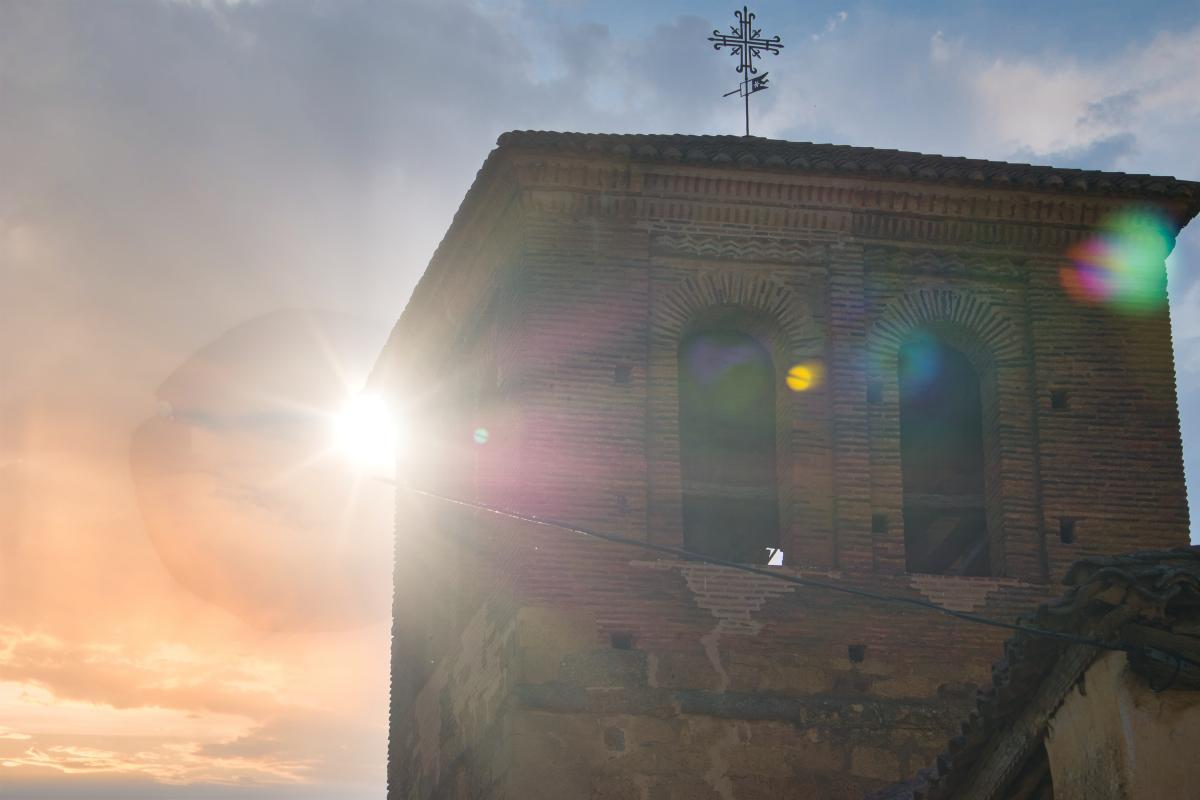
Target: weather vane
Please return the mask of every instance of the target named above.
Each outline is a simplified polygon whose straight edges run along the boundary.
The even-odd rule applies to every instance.
[[[742,10],[734,12],[739,24],[730,28],[731,34],[722,34],[716,28],[708,41],[714,42],[714,49],[719,50],[723,47],[729,47],[731,55],[740,57],[740,62],[736,68],[737,72],[743,75],[743,80],[738,88],[723,95],[725,98],[736,93],[745,99],[746,136],[750,136],[749,119],[749,98],[751,94],[768,88],[768,73],[759,74],[752,61],[761,57],[763,51],[777,55],[783,46],[779,35],[768,39],[762,38],[760,29],[752,28],[756,16],[745,5]]]

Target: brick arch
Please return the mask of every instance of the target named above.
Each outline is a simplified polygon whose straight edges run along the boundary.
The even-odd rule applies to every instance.
[[[777,371],[777,453],[780,483],[780,540],[793,562],[802,548],[798,532],[831,527],[828,508],[811,498],[831,495],[826,462],[809,471],[818,477],[801,487],[793,478],[794,470],[822,457],[810,444],[815,431],[827,426],[828,392],[788,392],[783,376],[794,362],[824,358],[824,337],[810,303],[802,295],[764,273],[716,269],[689,275],[654,297],[649,332],[647,416],[649,427],[648,536],[653,540],[679,546],[683,544],[678,413],[678,359],[680,342],[694,326],[729,311],[769,348]]]
[[[767,339],[777,354],[786,358],[801,355],[815,355],[820,339],[806,303],[791,289],[764,276],[745,272],[711,271],[691,276],[676,286],[659,304],[651,326],[656,345],[675,347],[693,322],[720,307],[735,307],[758,319],[762,328],[754,332]]]
[[[932,330],[963,351],[981,371],[1020,366],[1023,349],[1018,328],[1007,315],[988,300],[968,291],[948,288],[922,288],[905,293],[889,302],[871,327],[868,337],[869,367],[875,378],[894,371],[900,348],[913,334],[922,329]]]
[[[996,300],[981,293],[951,287],[923,287],[903,293],[885,304],[867,331],[868,374],[881,388],[871,412],[871,447],[880,457],[872,465],[874,484],[896,489],[878,501],[878,509],[893,519],[902,519],[898,360],[901,347],[920,331],[929,331],[964,354],[978,370],[982,393],[985,505],[993,575],[1037,579],[1036,555],[1038,536],[1035,519],[1026,513],[1024,498],[1034,496],[1026,478],[1036,470],[1030,456],[1036,446],[1032,434],[1028,360],[1025,356],[1025,329]],[[875,562],[888,570],[904,571],[904,533],[903,524],[891,526],[875,543]]]

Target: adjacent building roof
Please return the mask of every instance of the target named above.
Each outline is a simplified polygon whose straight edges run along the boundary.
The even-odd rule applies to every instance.
[[[1200,688],[1200,669],[1164,655],[1167,651],[1180,653],[1190,659],[1200,659],[1200,548],[1083,559],[1072,566],[1063,582],[1072,587],[1061,601],[1040,606],[1034,614],[1021,620],[1025,625],[1131,647],[1130,665],[1157,689],[1172,687]],[[973,776],[980,769],[993,741],[1006,735],[1030,704],[1048,699],[1039,690],[1070,647],[1080,647],[1069,642],[1020,632],[1006,642],[1004,657],[993,666],[993,686],[978,693],[977,707],[934,764],[912,779],[872,794],[868,800],[938,800],[968,796]],[[1092,659],[1102,651],[1090,648]],[[1056,707],[1061,696],[1052,699]]]

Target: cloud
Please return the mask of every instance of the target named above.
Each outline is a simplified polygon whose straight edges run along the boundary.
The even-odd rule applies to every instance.
[[[1172,335],[1175,349],[1177,377],[1182,387],[1190,388],[1200,383],[1200,282],[1195,274],[1200,263],[1200,236],[1190,233],[1180,238],[1168,261],[1169,294],[1171,299]],[[1200,410],[1200,392],[1181,392],[1181,398]],[[1200,414],[1195,415],[1184,413],[1185,425],[1192,419],[1200,421]]]
[[[198,756],[220,759],[268,760],[280,763],[320,764],[327,762],[330,749],[342,750],[342,756],[336,760],[336,771],[325,770],[323,780],[353,782],[378,771],[382,745],[371,749],[358,747],[351,750],[348,744],[362,738],[362,731],[358,726],[336,716],[318,711],[304,711],[280,715],[234,739],[204,744],[197,751]],[[376,732],[382,737],[385,732],[381,729]]]
[[[918,18],[866,8],[856,14],[855,24],[840,30],[836,41],[816,41],[801,50],[784,51],[786,59],[803,59],[803,81],[788,78],[796,62],[781,65],[766,119],[759,126],[768,136],[898,148],[995,159],[1046,161],[1064,157],[1084,167],[1200,175],[1200,151],[1188,143],[1200,124],[1200,109],[1193,100],[1200,95],[1200,27],[1165,32],[1121,50],[1085,57],[1061,51],[1017,54]]]
[[[173,747],[160,741],[155,746],[133,752],[72,744],[65,744],[42,747],[31,746],[18,753],[6,754],[1,763],[5,772],[14,777],[30,774],[55,772],[72,776],[110,775],[143,776],[164,784],[183,784],[201,782],[224,782],[270,784],[291,784],[304,782],[308,775],[311,764],[299,760],[240,757],[214,757],[199,753],[192,747]]]
[[[1039,152],[1029,147],[1019,148],[1013,151],[1013,159],[1021,161],[1038,161],[1052,164],[1059,167],[1089,169],[1114,170],[1119,163],[1126,162],[1137,154],[1137,136],[1130,132],[1123,132],[1057,151]]]
[[[827,18],[824,26],[821,32],[811,34],[810,39],[815,42],[836,31],[841,25],[845,23],[849,16],[847,11],[842,10]]]
[[[276,693],[283,688],[282,665],[246,657],[231,662],[225,653],[203,654],[185,643],[161,641],[143,643],[127,642],[106,643],[67,641],[42,633],[22,631],[11,627],[0,627],[0,681],[40,686],[58,699],[103,704],[117,709],[158,708],[260,718],[281,708]]]
[[[1082,152],[1103,142],[1139,140],[1148,146],[1143,154],[1124,148],[1110,164],[1097,164],[1100,168],[1133,169],[1140,171],[1184,171],[1187,175],[1200,171],[1200,158],[1178,140],[1164,139],[1163,132],[1200,127],[1200,110],[1193,101],[1200,93],[1200,28],[1189,30],[1161,34],[1141,47],[1133,47],[1102,63],[1086,63],[1068,59],[1043,59],[997,60],[973,76],[980,125],[1013,150],[1027,150],[1047,158],[1063,152]],[[1099,146],[1097,156],[1114,156]],[[1192,155],[1180,163],[1179,158],[1185,154]]]
[[[1124,125],[1136,122],[1135,112],[1138,110],[1139,98],[1137,91],[1130,89],[1110,95],[1086,104],[1086,112],[1079,122],[1080,126],[1099,125]]]
[[[300,691],[287,667],[300,667],[300,662],[271,661],[245,653],[234,659],[229,652],[199,652],[183,641],[68,642],[48,635],[0,627],[0,716],[14,726],[0,728],[0,759],[5,777],[31,777],[48,774],[140,776],[172,784],[205,782],[265,784],[322,782],[369,785],[379,780],[383,766],[384,716],[361,718],[359,712],[309,707],[321,697]],[[380,651],[375,671],[385,673],[386,655]],[[320,679],[320,671],[307,666],[307,680]],[[355,665],[355,651],[341,651]],[[383,696],[372,701],[383,706]]]

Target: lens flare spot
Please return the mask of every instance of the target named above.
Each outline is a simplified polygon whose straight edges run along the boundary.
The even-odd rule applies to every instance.
[[[819,387],[823,381],[823,366],[817,362],[805,362],[793,366],[789,369],[786,379],[786,383],[789,389],[795,392],[804,392]]]
[[[1166,276],[1165,261],[1171,250],[1173,242],[1173,227],[1163,215],[1150,211],[1130,210],[1109,217],[1095,234],[1068,250],[1069,263],[1060,269],[1060,282],[1068,296],[1077,302],[1095,305],[1105,305],[1125,313],[1146,313],[1161,307],[1166,302]]]
[[[474,442],[478,445],[484,445],[489,441],[490,435],[488,429],[484,427],[479,427],[474,430],[473,435]]]
[[[735,330],[713,330],[695,334],[682,342],[680,354],[680,392],[696,403],[696,411],[735,424],[754,408],[761,397],[768,396],[774,391],[775,373],[770,354],[759,342],[749,335]]]
[[[940,344],[933,336],[923,331],[902,347],[900,354],[899,367],[901,383],[906,385],[919,392],[932,383],[942,370],[942,352]]]
[[[716,331],[699,334],[685,343],[685,360],[691,377],[702,385],[712,385],[728,379],[736,381],[745,368],[761,360],[766,352],[749,336],[733,331]]]
[[[358,467],[375,471],[390,471],[394,469],[397,446],[399,439],[396,423],[383,398],[377,395],[365,393],[354,396],[337,416],[334,423],[334,436],[338,449]]]

